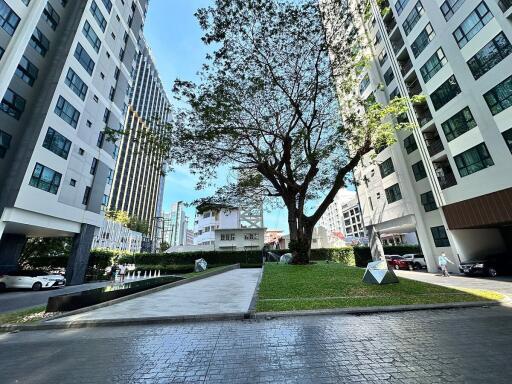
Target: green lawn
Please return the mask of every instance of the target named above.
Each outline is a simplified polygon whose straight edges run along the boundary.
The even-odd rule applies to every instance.
[[[259,291],[259,297],[256,310],[261,312],[354,307],[364,307],[394,305],[479,301],[497,299],[502,298],[490,292],[479,292],[474,294],[401,278],[399,284],[380,285],[370,285],[362,282],[364,269],[332,263],[319,263],[305,266],[283,265],[267,263],[264,268],[264,272]]]
[[[0,324],[16,324],[31,323],[36,322],[40,320],[44,317],[45,311],[46,306],[38,306],[27,309],[21,310],[0,314]]]

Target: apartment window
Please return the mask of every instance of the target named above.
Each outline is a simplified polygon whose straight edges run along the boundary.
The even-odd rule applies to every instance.
[[[378,31],[375,37],[374,41],[374,45],[377,46],[377,44],[379,44],[382,39],[382,35],[381,35],[380,31]]]
[[[390,204],[394,202],[398,201],[402,199],[401,191],[398,183],[397,183],[386,189],[385,190],[386,198],[388,203]]]
[[[431,190],[428,192],[420,195],[421,203],[423,205],[425,212],[429,212],[437,209],[438,208],[433,194]]]
[[[98,160],[97,158],[93,158],[91,165],[90,172],[91,175],[95,175],[97,168],[98,164]]]
[[[469,107],[465,107],[465,108],[458,112],[450,118],[441,124],[443,130],[445,135],[448,142],[453,140],[476,126],[477,125],[474,119]]]
[[[426,62],[420,69],[421,74],[424,81],[426,83],[448,62],[443,51],[440,47]]]
[[[467,63],[475,79],[478,79],[507,57],[512,51],[512,46],[509,41],[502,32],[501,32],[472,57]]]
[[[74,71],[73,69],[69,68],[67,75],[66,74],[65,84],[68,85],[71,90],[78,96],[84,101],[88,90],[88,87],[82,80]]]
[[[104,112],[103,121],[104,123],[108,124],[109,119],[110,115],[110,110],[106,108]]]
[[[512,75],[506,79],[484,94],[484,98],[492,114],[495,115],[512,106]]]
[[[415,180],[418,181],[423,179],[427,177],[426,170],[424,165],[422,161],[420,161],[412,165],[412,168]]]
[[[437,227],[431,227],[431,231],[436,248],[437,247],[449,247],[450,243],[445,229],[444,226],[439,226]]]
[[[75,187],[76,185],[76,180],[74,179],[70,179],[70,186]]]
[[[96,52],[99,52],[101,45],[101,41],[100,39],[88,21],[86,21],[83,28],[83,33],[92,46]]]
[[[38,163],[36,163],[33,173],[29,182],[29,185],[53,194],[57,194],[61,179],[62,175],[52,169],[42,165]]]
[[[97,4],[94,0],[92,1],[90,9],[92,14],[103,32],[105,32],[107,22],[101,11],[97,5]]]
[[[22,56],[15,73],[20,78],[26,83],[32,87],[38,76],[38,68],[24,56]]]
[[[235,234],[236,233],[230,233],[228,234],[221,234],[221,241],[234,241],[236,237]]]
[[[80,114],[77,109],[72,106],[68,101],[61,96],[60,95],[55,108],[55,113],[74,128],[76,128],[79,120]]]
[[[91,189],[91,187],[87,186],[86,186],[83,197],[82,204],[84,205],[88,205],[90,197]]]
[[[5,51],[0,45],[0,61]]]
[[[495,165],[486,147],[485,143],[482,143],[456,156],[454,156],[454,160],[458,170],[461,177],[464,177],[489,167]]]
[[[464,2],[466,0],[447,0],[445,1],[444,1],[440,8],[442,13],[443,13],[445,20],[448,21],[455,13],[461,6]]]
[[[5,32],[11,36],[13,35],[20,21],[20,17],[10,8],[4,0],[0,0],[0,26]]]
[[[403,11],[403,10],[409,1],[410,0],[396,0],[395,7],[397,14],[400,15]]]
[[[394,74],[391,67],[384,73],[384,78],[386,85],[389,85],[394,78]]]
[[[109,97],[110,101],[114,101],[115,93],[116,89],[113,87],[112,86],[109,92]]]
[[[25,99],[13,91],[9,88],[8,88],[2,100],[0,105],[0,109],[7,114],[17,120],[19,120],[21,116],[25,109],[26,102]]]
[[[259,240],[259,234],[257,233],[245,233],[244,236],[245,240]]]
[[[50,127],[47,132],[47,133],[43,142],[43,147],[49,150],[57,155],[67,160],[71,145],[71,141],[61,134]]]
[[[118,67],[116,67],[114,73],[114,79],[117,81],[119,78],[120,72],[120,68]]]
[[[403,24],[403,28],[406,35],[410,35],[409,34],[425,12],[423,7],[420,1],[418,1],[415,5],[413,9],[409,14],[405,20]]]
[[[97,143],[97,147],[101,148],[103,147],[105,135],[103,131],[100,131],[98,137]]]
[[[423,51],[433,39],[435,36],[435,32],[429,22],[424,29],[420,33],[413,43],[412,42],[411,47],[414,57],[417,58]]]
[[[412,133],[411,135],[404,139],[404,148],[405,148],[407,153],[409,154],[416,150],[418,148],[414,137]]]
[[[434,106],[435,110],[438,110],[454,98],[461,93],[461,90],[456,79],[454,75],[453,75],[447,80],[430,95],[431,100]]]
[[[94,62],[86,51],[80,43],[78,43],[75,51],[74,56],[87,72],[91,75],[92,75],[94,68],[95,64]]]
[[[503,137],[511,153],[512,153],[512,128],[504,132],[503,133]],[[0,141],[1,143],[1,139]],[[1,156],[1,152],[0,154]]]
[[[370,79],[368,74],[366,74],[362,80],[360,84],[359,89],[361,94],[365,91],[370,83]]]
[[[112,153],[112,157],[115,161],[117,158],[119,153],[119,149],[118,145],[115,145]]]
[[[397,97],[400,97],[401,95],[399,90],[398,87],[394,89],[390,94],[390,100],[392,100]]]
[[[392,160],[392,158],[389,158],[383,162],[379,165],[380,173],[381,173],[381,177],[384,178],[390,175],[395,172],[394,166]]]
[[[0,159],[5,157],[5,155],[10,146],[12,136],[5,132],[0,129]]]
[[[42,18],[46,21],[51,28],[51,29],[55,31],[60,21],[60,17],[53,7],[51,5],[48,1],[47,4],[43,12]]]
[[[109,173],[107,177],[107,184],[110,185],[112,184],[113,178],[113,170],[111,169],[109,169]]]
[[[379,63],[382,66],[387,60],[388,56],[386,50],[384,49],[379,55],[378,57]]]
[[[460,49],[463,47],[493,18],[494,17],[483,0],[477,7],[461,24],[453,33],[453,35]]]
[[[36,27],[36,28],[33,34],[29,43],[34,49],[37,52],[42,56],[45,57],[46,54],[49,49],[50,43],[49,41],[43,33]]]
[[[110,0],[102,0],[103,3],[108,12],[109,13],[110,13],[112,8],[112,4]]]

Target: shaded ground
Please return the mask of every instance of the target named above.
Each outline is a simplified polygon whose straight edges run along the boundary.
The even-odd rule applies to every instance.
[[[78,384],[99,383],[275,383],[406,383],[509,383],[512,376],[512,310],[500,307],[409,312],[361,316],[318,316],[271,320],[180,324],[164,326],[113,327],[71,330],[24,332],[0,335],[0,383],[5,384],[74,383]]]
[[[318,263],[313,265],[303,266],[271,264],[267,263],[264,268],[264,272],[259,291],[259,299],[257,305],[257,311],[279,311],[355,307],[363,307],[393,305],[446,303],[451,302],[483,301],[487,298],[500,300],[501,296],[491,292],[478,292],[478,296],[448,288],[402,278],[398,284],[378,285],[364,284],[362,280],[364,269],[346,266],[333,263]]]

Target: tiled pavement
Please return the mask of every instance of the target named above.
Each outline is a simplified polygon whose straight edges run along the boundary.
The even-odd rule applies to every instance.
[[[409,312],[360,316],[320,316],[254,321],[200,323],[24,332],[0,335],[0,383],[223,383],[349,383],[353,382],[394,383],[510,383],[512,376],[512,309],[500,307]]]

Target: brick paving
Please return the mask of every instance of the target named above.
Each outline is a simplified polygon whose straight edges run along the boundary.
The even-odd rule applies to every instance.
[[[0,383],[180,383],[374,383],[511,383],[512,374],[512,309],[503,307],[408,312],[359,316],[321,316],[242,321],[80,329],[70,330],[24,332],[0,335]]]

